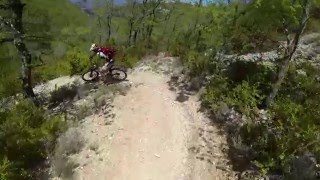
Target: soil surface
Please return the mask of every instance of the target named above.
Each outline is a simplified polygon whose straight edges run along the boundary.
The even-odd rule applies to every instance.
[[[84,123],[79,127],[84,135],[87,139],[87,147],[82,149],[80,153],[73,155],[72,159],[79,165],[74,171],[72,179],[87,180],[184,180],[218,180],[235,179],[234,173],[230,169],[229,161],[226,155],[228,148],[225,135],[215,126],[210,121],[204,114],[199,111],[200,105],[197,95],[190,95],[183,101],[177,101],[178,94],[169,87],[168,82],[171,77],[162,73],[156,73],[151,70],[137,70],[132,72],[127,76],[132,85],[126,93],[118,95],[114,98],[110,107],[101,114],[108,113],[108,116],[98,114],[88,117]]]

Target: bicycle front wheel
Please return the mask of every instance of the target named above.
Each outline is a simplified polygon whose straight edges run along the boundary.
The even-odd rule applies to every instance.
[[[91,70],[87,72],[82,75],[82,79],[85,81],[95,81],[99,76],[99,72],[96,70]]]

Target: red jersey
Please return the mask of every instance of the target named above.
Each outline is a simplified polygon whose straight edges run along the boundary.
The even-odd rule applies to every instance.
[[[113,59],[115,55],[115,50],[110,48],[102,47],[100,47],[94,50],[95,53],[99,53],[100,52],[104,54],[108,57],[110,58],[108,59]]]

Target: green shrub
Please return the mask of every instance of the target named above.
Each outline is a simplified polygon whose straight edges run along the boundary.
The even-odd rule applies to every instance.
[[[0,79],[0,98],[2,98],[12,96],[20,92],[21,92],[21,82],[17,77],[12,79],[10,79],[9,77],[7,78]]]
[[[35,83],[49,80],[65,75],[72,75],[81,73],[88,69],[90,65],[94,64],[95,63],[100,63],[103,61],[98,61],[98,59],[94,59],[94,61],[89,61],[89,53],[84,52],[78,48],[74,48],[69,50],[68,50],[64,57],[60,58],[56,58],[48,57],[44,61],[44,65],[39,67],[35,68],[33,72],[33,79]]]
[[[58,77],[65,75],[69,75],[70,73],[70,67],[69,62],[64,60],[65,59],[54,59],[53,62],[48,62],[44,64],[44,65],[34,69],[33,72],[33,82],[36,83],[51,80]]]
[[[316,154],[317,158],[319,159],[320,148],[319,143],[320,132],[318,122],[313,119],[308,118],[309,110],[301,105],[293,102],[289,99],[285,98],[281,99],[279,97],[275,104],[270,111],[273,113],[272,120],[267,123],[251,125],[253,124],[248,124],[242,129],[244,141],[246,144],[251,146],[256,153],[254,159],[256,163],[260,167],[263,172],[274,171],[284,171],[289,165],[292,159],[296,156],[302,155],[306,151]]]
[[[252,85],[258,85],[258,89],[262,91],[264,95],[265,94],[269,93],[271,91],[271,87],[272,81],[273,83],[276,78],[275,70],[274,66],[269,66],[266,64],[262,64],[254,62],[237,61],[235,62],[230,64],[230,65],[227,69],[227,74],[228,78],[236,84],[240,83],[243,81],[247,81]]]
[[[256,64],[243,62],[238,62],[231,64],[227,72],[219,74],[218,71],[206,88],[206,93],[203,94],[202,99],[203,105],[209,108],[214,114],[219,115],[220,108],[225,108],[225,103],[229,108],[233,107],[239,112],[247,116],[247,123],[241,127],[240,132],[241,142],[253,152],[249,159],[260,168],[261,172],[265,174],[269,172],[280,172],[287,175],[290,170],[293,159],[297,156],[301,156],[306,152],[310,152],[315,155],[318,160],[320,159],[320,126],[319,122],[320,112],[320,83],[317,78],[320,77],[319,70],[313,65],[309,63],[295,64],[291,64],[285,80],[277,96],[274,104],[268,110],[270,116],[268,120],[259,119],[257,112],[257,107],[265,96],[270,92],[270,85],[274,80],[274,68]]]
[[[14,176],[14,172],[13,174],[14,170],[11,168],[13,168],[13,164],[6,158],[4,157],[0,157],[0,180],[8,180],[13,178]]]
[[[218,105],[222,102],[226,103],[230,107],[235,107],[236,110],[247,116],[253,116],[257,110],[257,105],[261,102],[262,98],[261,94],[257,87],[258,86],[251,85],[246,81],[244,81],[240,84],[239,84],[232,88],[231,84],[227,80],[226,78],[218,77],[213,80],[207,88],[206,93],[202,97],[203,105],[204,105],[212,109],[213,113],[219,109]]]
[[[194,51],[189,51],[186,55],[185,59],[183,59],[184,62],[190,71],[190,75],[193,76],[198,76],[206,72],[207,72],[209,63],[208,58],[205,57],[199,53]]]
[[[0,144],[1,148],[0,153],[1,171],[2,177],[12,176],[12,179],[28,179],[32,177],[32,169],[47,157],[48,146],[53,143],[62,125],[61,117],[47,117],[42,109],[35,107],[32,103],[25,101],[18,103],[12,110],[0,113]]]
[[[121,61],[117,61],[117,64],[130,68],[133,68],[138,61],[139,61],[139,58],[135,56],[124,54],[126,55],[122,56]]]
[[[201,100],[202,98],[202,104],[206,107],[207,107],[214,113],[219,110],[217,105],[226,98],[226,94],[225,93],[228,89],[228,83],[227,78],[224,78],[220,76],[218,76],[211,80],[210,84],[206,87],[206,93],[203,94]]]
[[[229,92],[227,93],[228,98],[226,98],[226,103],[231,106],[235,107],[236,109],[237,110],[244,114],[248,116],[250,116],[258,110],[257,105],[261,103],[262,97],[260,92],[257,87],[258,86],[252,85],[251,85],[247,82],[245,81],[238,85]]]
[[[70,68],[70,75],[77,74],[81,73],[88,69],[91,64],[92,63],[100,63],[96,61],[92,62],[89,60],[89,54],[79,50],[76,48],[69,51],[68,51],[66,56],[65,59],[69,62]]]
[[[136,46],[127,47],[129,48],[124,47],[120,47],[116,48],[118,49],[115,59],[116,59],[116,64],[130,68],[133,68],[135,65],[147,52],[146,48],[141,44],[140,44]]]
[[[260,167],[263,172],[274,171],[285,173],[293,159],[297,156],[301,156],[306,152],[310,152],[315,155],[318,160],[320,159],[320,144],[318,143],[320,139],[320,126],[319,122],[320,112],[320,96],[320,83],[315,79],[319,74],[314,67],[307,63],[299,66],[291,66],[287,77],[281,88],[274,104],[269,110],[272,119],[264,123],[256,124],[247,124],[242,130],[242,136],[246,144],[252,147],[252,150],[257,154],[254,158],[256,164]],[[306,73],[297,73],[297,69]]]
[[[10,59],[8,60],[0,60],[0,98],[11,96],[12,96],[20,92],[21,92],[21,80],[19,79],[20,71],[19,73],[20,68],[20,64],[16,62],[11,62],[12,60]],[[10,62],[10,63],[8,62],[9,60]]]
[[[52,92],[51,93],[50,97],[49,102],[51,106],[55,106],[62,102],[67,100],[71,100],[77,95],[78,91],[77,92],[78,87],[77,86],[73,84],[74,85],[67,86],[63,86],[57,89]]]

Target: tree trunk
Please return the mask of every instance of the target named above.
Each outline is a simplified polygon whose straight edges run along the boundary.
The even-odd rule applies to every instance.
[[[133,18],[129,19],[129,34],[127,44],[127,46],[130,46],[131,44],[132,35],[133,29]]]
[[[13,19],[14,39],[14,44],[20,55],[21,61],[21,70],[22,86],[24,93],[25,97],[29,98],[33,101],[35,105],[39,105],[39,103],[34,93],[32,86],[32,71],[31,62],[32,60],[31,55],[29,51],[23,41],[23,32],[22,19],[23,9],[25,4],[22,4],[20,0],[11,0],[9,6],[11,8],[13,15]]]
[[[273,102],[284,80],[289,68],[290,62],[298,46],[299,40],[305,29],[307,22],[309,18],[309,12],[310,0],[307,0],[305,6],[303,6],[303,14],[301,19],[298,31],[295,34],[293,39],[291,41],[289,38],[288,30],[286,27],[285,31],[287,35],[287,49],[286,49],[283,63],[280,68],[278,75],[277,81],[273,85],[271,93],[269,95],[266,100],[266,108],[268,108]]]
[[[101,18],[102,17],[98,16],[98,20],[99,30],[99,43],[101,46],[102,42],[102,31]]]
[[[158,8],[161,3],[161,0],[157,0],[155,6],[153,7],[151,15],[152,19],[152,21],[151,19],[152,23],[156,23],[157,18],[156,13],[157,8]],[[154,24],[152,24],[148,26],[147,31],[147,43],[150,48],[151,46],[151,37],[153,32]]]
[[[153,25],[149,25],[147,29],[147,44],[146,44],[148,48],[151,47],[151,38],[153,30]]]
[[[139,30],[135,30],[134,32],[133,39],[133,43],[136,44],[137,37],[139,32]]]
[[[107,18],[107,26],[108,30],[107,39],[109,41],[111,37],[111,28],[112,18],[110,14]]]
[[[173,25],[172,31],[168,37],[167,42],[167,48],[166,48],[168,52],[169,50],[169,46],[170,48],[171,41],[170,41],[174,35],[174,34],[176,30],[176,25],[178,18],[179,17],[176,17]]]
[[[112,33],[111,29],[112,25],[112,20],[113,14],[114,4],[113,0],[110,0],[110,5],[109,3],[110,8],[109,10],[110,12],[108,13],[107,20],[107,26],[108,30],[107,39],[109,41],[111,37],[111,31]]]
[[[199,47],[200,40],[202,35],[202,32],[200,28],[198,31],[196,42],[196,49],[200,48]]]

